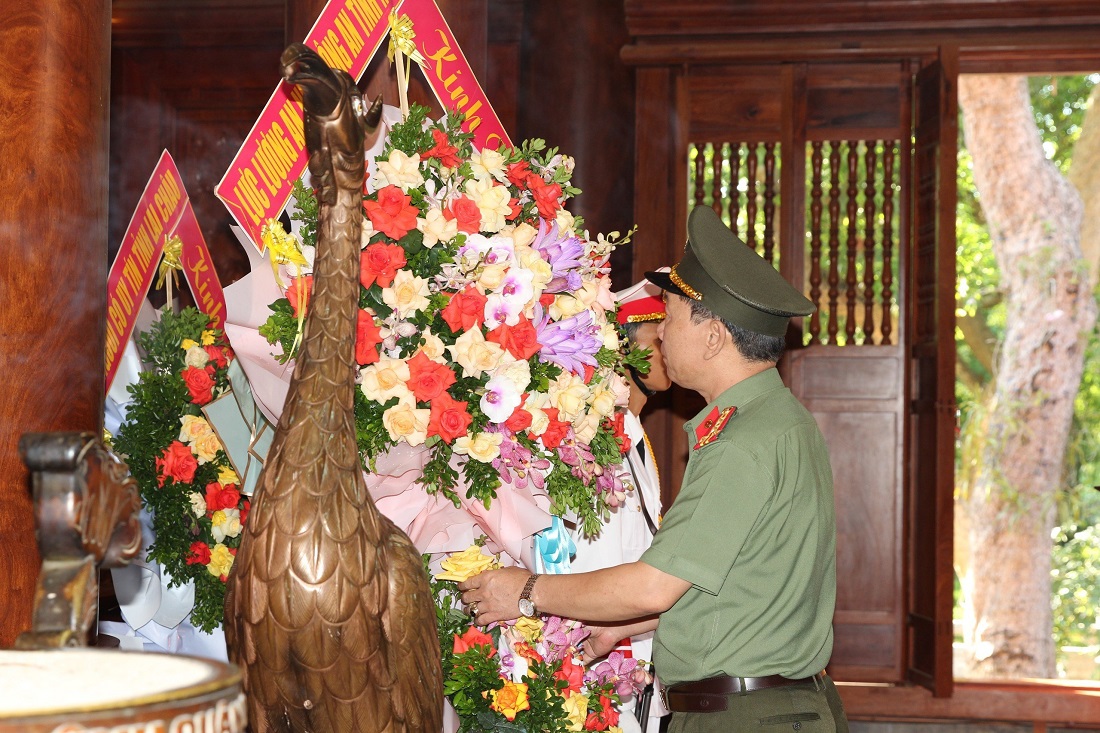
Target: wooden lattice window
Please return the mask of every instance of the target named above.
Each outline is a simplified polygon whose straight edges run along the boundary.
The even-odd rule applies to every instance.
[[[804,321],[804,343],[840,346],[892,344],[899,312],[896,284],[898,280],[900,161],[897,141],[833,140],[806,143],[805,222],[805,293],[817,306],[817,311]],[[778,267],[781,248],[778,244],[781,163],[780,144],[771,142],[690,144],[688,151],[688,206],[710,205],[739,237]]]

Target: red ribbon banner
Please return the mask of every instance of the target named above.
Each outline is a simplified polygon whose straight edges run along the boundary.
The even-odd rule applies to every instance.
[[[215,191],[259,251],[265,251],[260,235],[264,222],[278,217],[289,200],[294,182],[300,178],[306,168],[308,157],[305,150],[303,116],[299,90],[284,82],[279,83]],[[346,70],[355,80],[360,77],[388,33],[388,12],[399,4],[399,0],[330,0],[304,41],[332,67]]]
[[[405,0],[400,9],[401,15],[407,15],[412,22],[417,50],[426,58],[423,70],[430,86],[444,108],[457,110],[466,114],[463,130],[475,134],[472,143],[476,149],[489,148],[494,150],[503,145],[511,147],[511,143],[503,126],[489,102],[437,5],[434,0]]]
[[[105,391],[109,390],[118,369],[126,344],[135,326],[139,310],[159,265],[167,239],[178,235],[183,243],[181,256],[185,278],[201,310],[220,328],[225,316],[224,296],[207,247],[185,190],[182,179],[170,154],[164,150],[138,202],[108,276],[107,289],[107,322],[105,360]]]

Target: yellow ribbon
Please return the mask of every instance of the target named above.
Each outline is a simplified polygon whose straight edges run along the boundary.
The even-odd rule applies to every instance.
[[[296,337],[291,348],[291,355],[296,350],[302,338],[305,314],[305,286],[300,267],[309,264],[302,251],[301,245],[298,239],[285,231],[281,222],[270,218],[261,230],[261,239],[269,253],[275,281],[281,289],[286,289],[279,275],[278,266],[284,264],[293,265],[293,277],[298,280],[297,327]]]
[[[183,241],[177,234],[166,238],[161,262],[158,269],[159,275],[156,288],[166,287],[166,309],[171,307],[173,296],[172,292],[173,284],[178,288],[178,273],[183,270],[182,259]]]
[[[388,20],[389,30],[389,42],[387,56],[392,64],[396,61],[400,107],[403,117],[407,118],[408,112],[408,88],[412,62],[416,62],[419,66],[423,67],[425,63],[424,57],[419,53],[414,42],[415,34],[412,21],[408,15],[399,16],[395,7],[390,13]]]

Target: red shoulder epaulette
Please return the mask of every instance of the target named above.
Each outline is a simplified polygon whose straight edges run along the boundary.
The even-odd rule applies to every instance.
[[[697,442],[694,447],[695,451],[714,442],[730,419],[735,413],[737,408],[733,405],[720,411],[716,406],[696,429]]]

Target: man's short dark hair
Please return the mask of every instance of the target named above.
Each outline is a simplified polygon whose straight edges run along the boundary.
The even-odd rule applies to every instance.
[[[720,321],[730,333],[734,344],[744,358],[753,362],[777,363],[785,348],[785,338],[781,336],[773,336],[762,334],[737,326],[715,314],[700,302],[689,298],[685,298],[690,304],[692,322],[697,324],[712,319]]]

